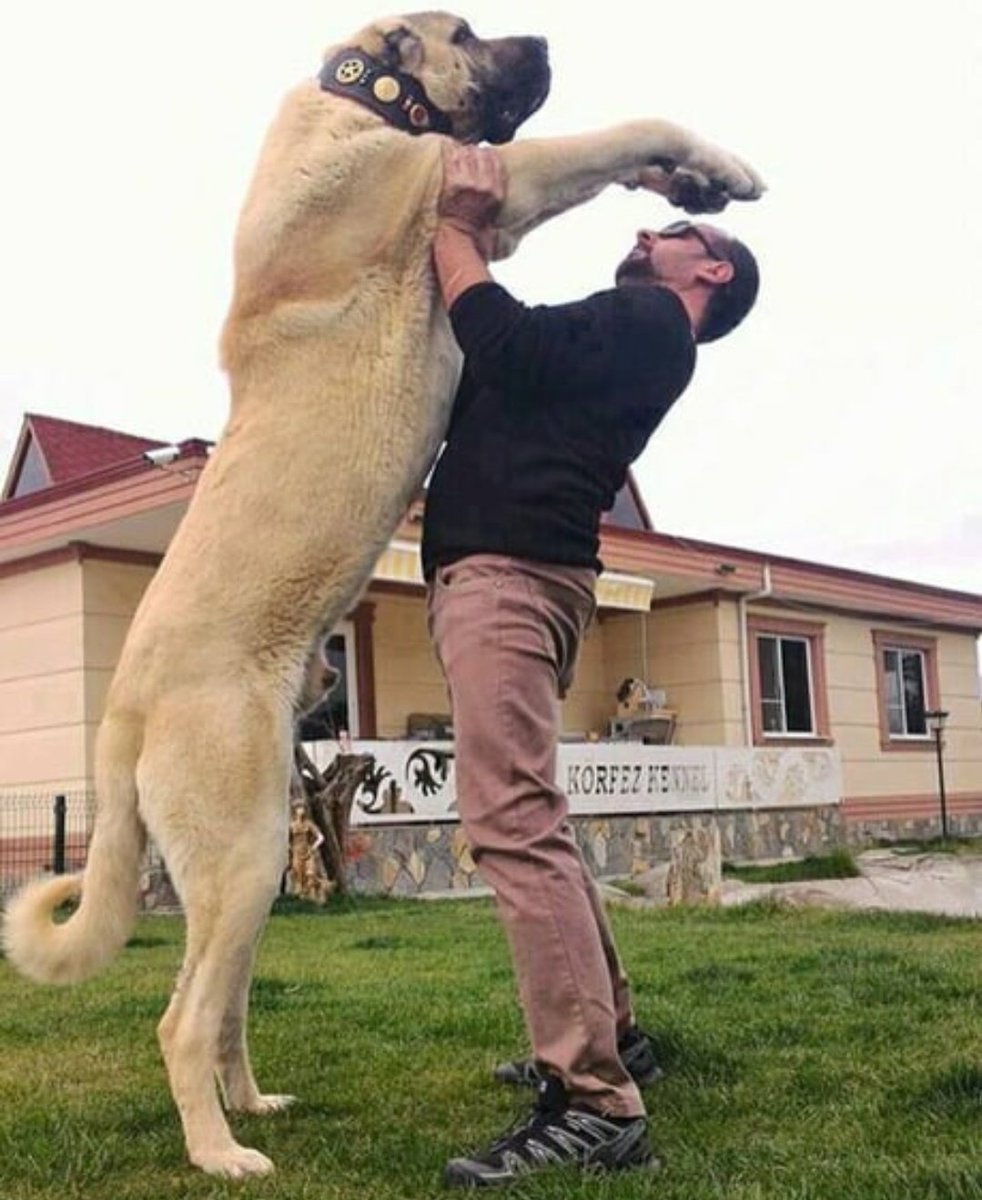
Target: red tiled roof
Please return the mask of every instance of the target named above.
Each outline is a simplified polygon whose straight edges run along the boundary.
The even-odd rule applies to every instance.
[[[50,474],[50,484],[59,484],[136,457],[148,450],[160,447],[167,443],[105,428],[36,414],[25,414],[25,422],[42,454]]]

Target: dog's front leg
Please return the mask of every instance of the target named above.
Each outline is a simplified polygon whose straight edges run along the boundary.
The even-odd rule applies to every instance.
[[[509,178],[507,192],[498,221],[497,258],[508,256],[527,232],[551,217],[594,197],[608,185],[616,182],[630,188],[641,187],[660,193],[689,212],[719,212],[731,199],[750,200],[760,197],[765,186],[756,172],[739,158],[706,142],[681,127],[665,121],[649,120],[628,123],[605,131],[552,139],[529,139],[498,148]]]

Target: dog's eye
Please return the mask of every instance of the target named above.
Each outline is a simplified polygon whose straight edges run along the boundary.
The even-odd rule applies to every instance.
[[[464,23],[457,28],[452,36],[451,41],[453,45],[460,45],[474,38],[474,33],[468,24]]]

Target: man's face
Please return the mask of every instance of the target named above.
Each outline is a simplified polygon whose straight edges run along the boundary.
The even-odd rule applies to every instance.
[[[694,224],[687,222],[676,222],[660,231],[640,230],[634,247],[616,268],[615,279],[618,286],[645,284],[659,284],[670,287],[690,285],[698,272],[713,262],[728,261],[725,252],[726,237],[711,226]]]

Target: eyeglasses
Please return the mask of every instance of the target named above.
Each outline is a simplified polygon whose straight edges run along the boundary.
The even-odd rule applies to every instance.
[[[702,231],[691,222],[684,220],[678,220],[657,231],[659,237],[672,238],[683,237],[690,233],[699,241],[708,256],[718,262],[730,262],[729,258],[716,250]]]

